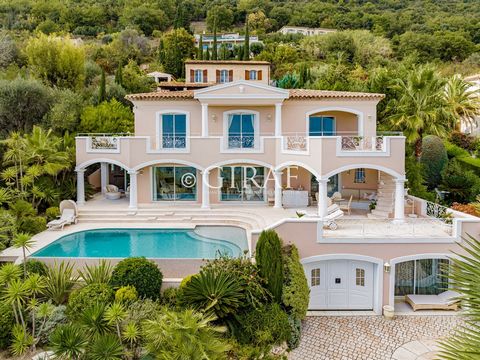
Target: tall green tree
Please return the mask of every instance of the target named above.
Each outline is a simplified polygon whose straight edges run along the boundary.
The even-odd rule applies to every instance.
[[[452,115],[454,125],[457,130],[460,130],[460,125],[462,122],[472,126],[476,125],[476,119],[480,114],[480,89],[472,87],[472,85],[464,80],[459,76],[453,76],[447,81],[445,89],[445,99]]]
[[[249,32],[248,13],[246,17],[245,28],[245,41],[243,50],[244,50],[243,56],[243,60],[249,60],[250,58],[250,43]]]
[[[256,246],[256,252],[255,257],[259,270],[261,276],[267,280],[267,287],[277,302],[281,304],[282,298],[283,283],[284,281],[282,250],[282,242],[277,233],[273,230],[266,230],[261,233]]]
[[[215,19],[213,35],[214,39],[213,40],[212,57],[212,60],[217,60],[218,56],[217,55],[218,51],[217,36],[216,18],[216,14],[215,16]]]
[[[33,246],[35,242],[32,238],[30,234],[22,233],[20,233],[15,236],[13,243],[14,248],[20,248],[22,249],[23,257],[23,264],[24,278],[28,277],[27,276],[27,262],[26,251],[31,249]]]
[[[100,82],[99,89],[98,102],[101,103],[106,100],[106,81],[105,70],[102,69]]]
[[[199,41],[198,54],[198,58],[199,60],[203,60],[203,34],[201,34],[200,37]]]
[[[166,72],[171,74],[178,78],[184,78],[184,61],[193,57],[195,51],[194,42],[194,37],[181,27],[177,29],[173,29],[164,34],[163,38],[165,51],[165,57],[162,64]]]
[[[431,66],[428,65],[416,67],[408,73],[406,78],[395,79],[393,83],[392,88],[396,95],[387,106],[387,110],[391,115],[388,117],[393,127],[403,132],[409,142],[415,144],[415,157],[419,160],[422,154],[423,136],[427,134],[436,135],[442,137],[446,136],[450,130],[451,116],[448,105],[445,100],[444,94],[445,90],[445,80],[437,75],[436,69]]]

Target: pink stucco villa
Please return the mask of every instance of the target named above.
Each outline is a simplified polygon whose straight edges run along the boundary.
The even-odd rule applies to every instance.
[[[286,243],[294,243],[299,249],[311,291],[309,307],[313,310],[370,310],[380,314],[383,305],[393,304],[407,294],[437,294],[446,284],[440,275],[442,266],[465,235],[479,236],[480,226],[479,219],[408,195],[408,181],[405,176],[405,137],[398,133],[377,132],[377,106],[384,94],[299,89],[285,90],[271,85],[269,64],[264,62],[218,61],[187,61],[186,66],[186,82],[174,89],[126,96],[132,103],[135,116],[135,134],[87,134],[76,138],[76,153],[80,222],[135,221],[161,225],[167,220],[180,226],[211,224],[240,226],[247,230],[250,250],[254,248],[260,232],[267,228],[275,229]],[[99,191],[93,199],[86,201],[85,190],[87,182]],[[181,259],[171,277],[184,277],[191,268],[183,269]],[[337,204],[335,226],[330,226],[331,204]],[[452,213],[452,219],[442,219],[443,213]],[[107,193],[112,189],[121,198]]]

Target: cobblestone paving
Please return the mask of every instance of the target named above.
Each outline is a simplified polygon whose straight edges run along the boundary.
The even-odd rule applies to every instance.
[[[299,347],[290,353],[288,360],[390,360],[396,349],[406,343],[414,340],[437,339],[448,335],[463,321],[457,316],[398,316],[393,320],[386,320],[380,316],[335,316],[322,317],[309,317],[304,321],[301,343]]]

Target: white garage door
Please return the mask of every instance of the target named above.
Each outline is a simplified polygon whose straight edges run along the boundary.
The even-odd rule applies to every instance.
[[[303,265],[310,287],[310,298],[309,309],[314,310],[338,309],[369,310],[373,309],[373,298],[374,288],[373,263],[363,261],[347,260],[326,260]]]

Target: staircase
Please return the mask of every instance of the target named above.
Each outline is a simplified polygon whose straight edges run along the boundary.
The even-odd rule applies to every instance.
[[[368,218],[377,219],[385,219],[393,217],[394,207],[395,187],[395,183],[392,177],[380,171],[377,195],[377,203],[376,208],[372,210],[370,214],[368,214]]]

